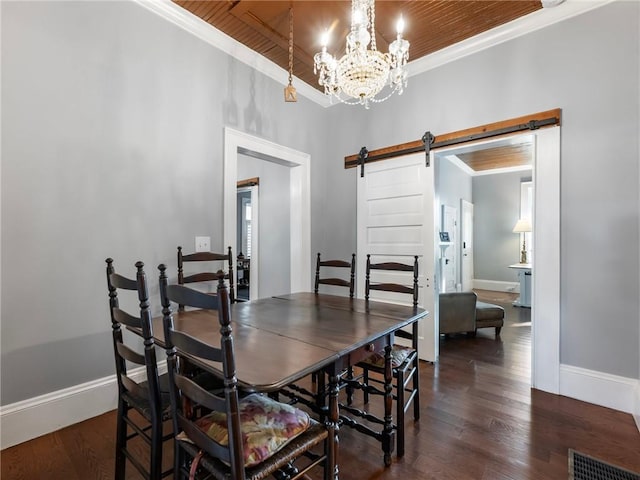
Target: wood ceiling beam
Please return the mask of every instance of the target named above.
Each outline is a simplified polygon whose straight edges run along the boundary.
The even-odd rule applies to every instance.
[[[289,9],[287,4],[285,9],[281,11],[275,8],[272,11],[275,17],[283,16],[286,18],[287,32],[287,36],[284,36],[276,29],[266,21],[250,10],[252,2],[242,1],[237,1],[229,10],[230,14],[249,27],[273,42],[282,49],[288,52],[289,44],[288,32],[289,20]],[[313,56],[296,44],[294,36],[294,57],[308,67],[313,69],[314,63]],[[294,6],[294,23],[295,21],[295,4]]]

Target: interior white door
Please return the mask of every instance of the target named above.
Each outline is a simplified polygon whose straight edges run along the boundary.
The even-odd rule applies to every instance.
[[[242,253],[244,258],[250,260],[249,267],[248,284],[244,270],[236,269],[236,297],[245,300],[254,300],[259,299],[259,267],[260,262],[259,253],[259,230],[259,185],[254,185],[249,187],[238,188],[238,209],[239,215],[237,229],[239,233],[237,237],[237,243],[235,253],[236,256]]]
[[[446,205],[442,205],[442,224],[441,231],[448,233],[450,246],[441,245],[441,261],[442,269],[441,288],[440,293],[448,292],[452,292],[456,290],[457,276],[457,208]]]
[[[461,275],[462,291],[471,291],[473,287],[474,270],[473,241],[473,225],[474,205],[466,200],[461,199],[461,240],[460,244],[461,250]]]
[[[435,260],[434,239],[435,235],[434,194],[434,176],[432,167],[426,167],[424,153],[419,153],[371,164],[366,166],[364,177],[358,177],[357,190],[357,277],[358,297],[363,298],[366,263],[366,255],[371,254],[374,262],[395,261],[413,264],[413,255],[419,255],[419,305],[430,313],[419,325],[419,351],[421,360],[435,361],[438,356],[434,301],[434,264]],[[384,292],[372,292],[371,298],[390,302],[411,304],[409,296]]]

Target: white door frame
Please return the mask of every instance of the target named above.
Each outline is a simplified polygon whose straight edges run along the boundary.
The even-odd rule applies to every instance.
[[[533,176],[534,182],[533,242],[536,248],[533,273],[532,298],[532,369],[531,384],[534,388],[559,395],[560,385],[560,127],[556,126],[529,132],[525,132],[513,136],[532,135],[535,139]],[[435,160],[435,156],[453,150],[460,149],[461,145],[433,150],[430,153],[431,165]],[[491,139],[477,142],[473,145],[483,145],[497,140]],[[464,144],[466,148],[471,144]]]
[[[532,387],[552,393],[560,394],[560,378],[560,126],[538,130],[535,134],[534,181],[533,243],[536,249],[534,262],[532,294]]]
[[[236,198],[237,186],[238,153],[248,153],[262,160],[276,162],[290,167],[290,258],[291,270],[290,274],[291,292],[310,291],[311,287],[310,205],[310,155],[225,126],[224,131],[224,155],[223,188],[224,192],[223,223],[223,233],[224,245],[236,245],[237,202]],[[254,262],[251,262],[251,278],[259,279],[259,272],[257,264],[254,278]],[[252,281],[251,299],[259,298],[259,286],[257,281],[255,296]]]
[[[472,290],[474,273],[473,264],[474,260],[473,245],[473,214],[474,204],[463,199],[460,199],[461,216],[460,227],[461,234],[460,237],[460,270],[461,274],[460,279],[462,292]],[[471,217],[471,223],[467,222],[469,214]],[[467,268],[464,267],[466,262]]]

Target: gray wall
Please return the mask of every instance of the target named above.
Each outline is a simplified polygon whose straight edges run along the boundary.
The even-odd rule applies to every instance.
[[[327,111],[302,97],[296,104],[282,102],[282,86],[132,2],[0,2],[2,46],[2,199],[1,401],[4,405],[113,374],[114,370],[103,259],[113,256],[117,270],[130,275],[136,260],[143,260],[151,280],[153,307],[158,312],[156,266],[163,261],[175,279],[177,245],[192,246],[196,235],[210,235],[212,250],[222,250],[222,203],[223,126],[229,126],[311,154],[312,172],[319,172],[326,161]]]
[[[194,235],[211,235],[213,249],[222,248],[222,127],[228,125],[311,154],[312,252],[332,252],[332,256],[347,258],[355,248],[355,169],[343,170],[343,157],[365,145],[370,149],[416,140],[428,129],[435,135],[558,107],[563,108],[561,164],[561,363],[638,379],[639,356],[638,144],[640,3],[623,0],[410,78],[406,93],[368,110],[340,105],[325,110],[302,98],[295,104],[284,104],[281,86],[136,5],[117,2],[0,2],[2,13],[2,399],[2,405],[113,374],[103,258],[114,256],[118,270],[129,273],[135,260],[144,259],[152,276],[158,263],[165,262],[175,271],[175,246],[192,244]],[[612,248],[611,231],[624,240]]]
[[[460,214],[460,200],[463,199],[470,202],[473,202],[472,177],[463,171],[449,160],[445,158],[437,158],[435,168],[437,173],[436,186],[440,205],[447,205],[457,209]]]
[[[521,181],[531,180],[531,173],[514,172],[479,176],[473,177],[474,229],[474,279],[513,282],[518,282],[517,272],[507,266],[519,262],[520,258],[521,245],[520,236],[512,231],[519,217],[520,209],[520,203]]]
[[[619,1],[410,78],[405,94],[364,111],[340,106],[330,109],[332,142],[329,158],[356,153],[364,144],[369,150],[419,139],[428,130],[437,135],[554,108],[562,108],[561,158],[561,253],[561,285],[560,354],[562,363],[632,378],[639,376],[639,336],[638,165],[640,24],[640,2]],[[313,226],[318,230],[339,228],[355,222],[355,169],[347,171],[348,182],[333,168],[327,175],[335,175],[334,196],[329,205],[336,206],[340,197],[342,210],[334,208],[330,220],[319,216]],[[341,249],[344,257],[355,244],[355,238]],[[611,231],[624,240],[611,247]],[[326,244],[340,249],[339,238]],[[343,187],[343,195],[336,194]]]
[[[517,272],[507,266],[518,262],[521,245],[518,235],[511,232],[519,216],[520,206],[520,189],[521,181],[531,181],[531,172],[517,172],[483,175],[473,177],[469,175],[445,157],[437,157],[435,166],[437,174],[437,192],[439,199],[439,205],[446,205],[457,208],[458,214],[458,225],[460,225],[460,198],[474,203],[474,279],[510,282],[518,282]],[[457,282],[460,282],[460,265],[458,263]]]
[[[461,211],[461,199],[469,202],[473,202],[472,193],[472,177],[466,173],[445,157],[437,157],[434,163],[436,175],[436,193],[439,200],[438,205],[440,215],[442,215],[442,205],[445,205],[456,208],[458,231],[457,237],[460,241]],[[461,242],[458,241],[456,276],[456,284],[461,283]]]

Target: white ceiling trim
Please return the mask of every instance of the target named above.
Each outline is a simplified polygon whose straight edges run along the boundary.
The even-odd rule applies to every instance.
[[[617,0],[567,0],[562,3],[552,7],[544,8],[515,20],[428,55],[407,64],[407,68],[409,76],[417,75],[445,64],[516,38],[589,11],[603,6]]]
[[[206,22],[185,9],[168,0],[132,0],[140,5],[222,51],[273,79],[284,86],[288,84],[288,71],[279,66]],[[294,76],[294,83],[297,93],[324,107],[330,106],[329,99],[318,90]]]
[[[507,41],[600,7],[617,0],[568,0],[551,8],[544,8],[508,23],[411,62],[407,66],[408,76],[413,76]],[[259,71],[284,86],[288,84],[288,72],[263,56],[252,50],[169,0],[133,0],[133,1],[249,66]],[[328,98],[315,88],[294,76],[297,93],[325,108],[332,105]]]

